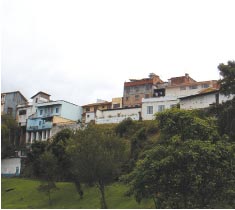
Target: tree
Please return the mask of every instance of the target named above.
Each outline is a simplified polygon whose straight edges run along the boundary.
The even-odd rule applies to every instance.
[[[67,151],[70,156],[73,169],[73,173],[80,181],[90,185],[95,184],[98,188],[100,192],[101,196],[100,200],[101,202],[101,208],[107,208],[105,197],[105,186],[110,183],[117,178],[121,171],[121,166],[125,158],[125,143],[116,136],[112,131],[99,128],[96,126],[90,125],[85,130],[81,130],[77,133],[75,137],[70,143]]]
[[[31,146],[31,150],[27,153],[27,157],[25,161],[25,164],[26,166],[23,172],[23,175],[27,177],[40,178],[42,173],[40,166],[39,168],[40,163],[40,159],[41,155],[45,152],[48,145],[48,142],[35,141]]]
[[[183,141],[190,139],[208,140],[215,141],[219,139],[218,129],[216,124],[216,120],[217,119],[205,116],[198,111],[194,111],[182,110],[176,108],[174,109],[170,109],[163,112],[157,113],[156,118],[161,134],[160,140],[165,141],[170,140],[172,137],[177,136]]]
[[[221,104],[211,108],[210,111],[212,113],[218,118],[218,124],[220,129],[220,133],[223,135],[224,134],[228,135],[231,141],[234,141],[235,137],[235,61],[228,61],[228,65],[221,63],[218,67],[220,74],[223,78],[219,80],[220,88],[220,92],[225,95],[228,96],[233,95],[233,98]]]
[[[220,92],[225,95],[228,96],[232,94],[235,94],[235,61],[228,61],[227,65],[222,63],[220,64],[219,64],[218,68],[220,72],[220,74],[223,78],[219,80],[220,88]]]
[[[14,153],[17,147],[17,142],[16,142],[18,131],[18,127],[17,123],[13,118],[11,115],[2,115],[1,118],[1,158],[5,158],[14,155]]]
[[[153,198],[156,208],[195,208],[234,207],[235,185],[235,157],[234,153],[235,145],[226,141],[222,141],[218,133],[215,119],[208,117],[200,111],[190,111],[173,109],[157,114],[156,118],[158,122],[160,131],[160,135],[158,140],[154,147],[143,154],[141,159],[137,162],[136,168],[128,175],[123,179],[130,183],[130,193],[135,195],[136,200],[140,202],[144,198]]]
[[[70,167],[70,161],[68,156],[65,151],[69,140],[72,136],[73,134],[71,130],[69,129],[64,129],[59,132],[52,138],[52,142],[48,145],[47,150],[52,152],[52,154],[56,157],[58,165],[57,166],[60,173],[57,174],[57,180],[63,181],[70,180],[71,180],[71,174],[69,173]]]
[[[235,196],[235,157],[234,153],[235,145],[230,143],[220,142],[213,143],[210,141],[190,140],[185,142],[179,141],[172,141],[170,144],[158,145],[146,152],[144,160],[139,160],[137,166],[132,173],[126,177],[131,187],[129,192],[134,195],[136,200],[140,202],[144,198],[153,198],[156,208],[234,208],[235,206],[234,200]]]
[[[40,191],[45,193],[48,197],[49,205],[51,205],[52,204],[51,199],[51,195],[52,191],[58,189],[56,186],[55,182],[56,178],[56,173],[58,172],[57,167],[57,161],[54,155],[51,153],[47,151],[40,156],[40,162],[39,167],[41,172],[41,176],[42,182],[38,189]]]
[[[70,161],[69,156],[66,152],[66,148],[68,145],[68,141],[72,138],[73,134],[71,130],[69,129],[64,129],[57,133],[53,138],[51,144],[49,144],[47,150],[51,151],[53,153],[57,160],[57,164],[58,170],[61,172],[56,175],[57,179],[58,180],[62,180],[64,181],[69,180],[74,182],[76,189],[82,200],[83,196],[83,192],[79,179],[75,176],[73,174],[71,169],[71,165]]]

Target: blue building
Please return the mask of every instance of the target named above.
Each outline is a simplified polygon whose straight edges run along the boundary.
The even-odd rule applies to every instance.
[[[66,101],[60,100],[56,101],[52,101],[43,103],[39,103],[35,105],[36,109],[36,113],[28,118],[27,122],[26,133],[26,143],[31,143],[34,141],[44,141],[50,138],[54,135],[61,129],[58,128],[62,125],[70,125],[68,126],[76,125],[78,121],[81,121],[82,115],[82,107],[79,106]]]

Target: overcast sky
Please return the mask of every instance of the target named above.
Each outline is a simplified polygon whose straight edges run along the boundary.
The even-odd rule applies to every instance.
[[[1,92],[7,92],[19,90],[28,99],[40,90],[52,94],[51,99],[55,100],[62,99],[81,105],[94,102],[98,99],[110,100],[114,97],[121,97],[123,93],[123,83],[131,78],[146,78],[150,72],[154,72],[164,80],[177,76],[183,76],[186,72],[194,79],[198,81],[219,79],[218,65],[235,59],[235,0],[156,0],[152,1],[144,0],[140,1],[136,0],[131,1],[127,0],[82,0],[2,0],[2,15],[1,84]]]

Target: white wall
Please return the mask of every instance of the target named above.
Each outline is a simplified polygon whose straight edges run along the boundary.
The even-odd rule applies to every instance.
[[[2,159],[1,162],[1,174],[4,175],[15,175],[16,173],[16,167],[18,167],[19,171],[20,174],[21,166],[21,159],[19,158],[5,158],[7,159]]]
[[[141,112],[141,108],[133,108],[129,109],[120,109],[110,110],[106,110],[100,111],[102,110],[97,110],[96,114],[96,118],[95,120],[96,124],[114,123],[119,123],[125,119],[130,117],[131,118],[134,120],[139,120],[140,117],[139,112]]]
[[[21,125],[21,126],[25,126],[26,124],[26,120],[27,122],[28,117],[36,112],[35,107],[31,106],[29,107],[23,108],[25,107],[19,108],[17,110],[17,122],[22,124]],[[19,115],[19,111],[22,110],[26,110],[26,115]]]
[[[164,107],[164,109],[168,109],[172,107],[172,106],[176,106],[179,101],[176,97],[170,96],[166,96],[164,97],[152,98],[142,99],[142,116],[143,120],[153,120],[155,117],[155,113],[159,112],[159,107],[163,105]],[[148,114],[147,109],[148,111],[148,107],[152,107],[153,111],[153,112]]]
[[[188,98],[182,99],[180,99],[180,108],[183,109],[189,110],[191,109],[195,109],[206,108],[210,106],[208,105],[215,103],[216,101],[216,93],[210,93],[212,94],[200,95]],[[219,94],[219,103],[221,103],[231,99],[223,95]]]
[[[95,120],[95,113],[93,112],[86,112],[85,121],[85,123],[89,123],[90,121]]]

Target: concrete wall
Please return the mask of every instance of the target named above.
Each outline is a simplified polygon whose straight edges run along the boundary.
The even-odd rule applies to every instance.
[[[35,107],[31,106],[27,106],[29,107],[18,107],[17,109],[17,113],[16,118],[17,122],[21,124],[21,126],[25,126],[28,118],[30,118],[28,117],[35,113]],[[19,112],[23,110],[26,110],[26,114],[24,115],[19,115]]]
[[[96,124],[114,123],[119,123],[125,119],[130,117],[131,118],[134,120],[139,120],[140,118],[140,116],[141,108],[133,108],[129,109],[123,109],[109,110],[105,110],[103,111],[97,110],[96,114],[96,118],[95,120]]]
[[[155,117],[155,113],[159,112],[160,106],[164,106],[164,109],[168,109],[172,107],[172,106],[176,106],[179,101],[177,98],[178,97],[168,96],[169,97],[165,96],[166,97],[151,98],[147,99],[143,99],[142,102],[142,116],[143,120],[153,120]],[[152,113],[148,113],[148,107],[152,107],[153,112]]]
[[[93,120],[95,120],[95,113],[93,112],[86,112],[85,117],[85,123],[89,123],[90,122]]]
[[[61,117],[72,120],[77,121],[82,119],[82,107],[79,106],[65,101],[61,101],[62,105],[61,113]]]
[[[134,86],[130,86],[124,87],[123,102],[123,106],[124,108],[129,107],[133,107],[142,105],[141,104],[142,98],[148,97],[152,97],[153,93],[152,86],[152,84],[141,84],[143,85]]]
[[[16,176],[20,175],[21,167],[21,159],[19,158],[9,158],[5,159],[2,159],[1,162],[1,174],[4,176],[12,176],[16,175]]]
[[[197,109],[206,108],[210,106],[210,104],[216,103],[216,93],[210,93],[212,94],[200,95],[183,99],[180,99],[180,108],[183,109],[189,110],[193,109]],[[219,103],[221,103],[231,99],[223,95],[219,94]]]
[[[70,129],[75,131],[76,130],[80,129],[81,127],[79,124],[75,123],[73,124],[62,124],[54,126],[53,127],[51,130],[51,136],[52,138],[55,134],[64,129]]]

